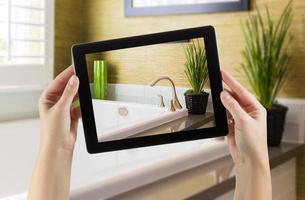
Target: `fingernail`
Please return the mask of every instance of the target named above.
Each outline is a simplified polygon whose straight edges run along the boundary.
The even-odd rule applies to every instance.
[[[221,93],[221,97],[224,99],[228,99],[227,100],[231,99],[231,95],[226,91],[222,91]]]
[[[72,75],[72,76],[69,81],[69,85],[72,86],[75,84],[75,79],[76,79],[75,75]]]

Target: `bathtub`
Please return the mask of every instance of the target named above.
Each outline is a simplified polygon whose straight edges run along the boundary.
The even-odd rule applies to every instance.
[[[142,132],[161,125],[178,119],[187,116],[188,112],[186,108],[172,112],[166,107],[159,107],[155,105],[134,103],[130,103],[117,101],[99,100],[92,100],[93,106],[95,119],[98,138],[99,142],[103,141],[116,140],[127,138]]]
[[[87,153],[81,124],[80,122],[78,137],[73,160],[71,183],[71,199],[105,199],[126,192],[144,185],[184,171],[203,164],[212,160],[225,156],[229,153],[225,142],[210,139],[148,147],[125,150],[91,155]],[[39,138],[39,119],[29,119],[27,120],[0,123],[0,133],[1,137],[0,144],[0,156],[1,160],[0,171],[0,199],[25,199],[27,190],[37,153]]]

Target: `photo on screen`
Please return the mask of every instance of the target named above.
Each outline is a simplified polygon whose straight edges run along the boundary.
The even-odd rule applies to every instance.
[[[214,116],[213,101],[211,94],[206,52],[203,37],[188,40],[113,50],[87,54],[85,56],[90,86],[90,90],[98,142],[103,142],[171,133],[169,134],[186,134],[189,130],[209,128],[215,126]]]

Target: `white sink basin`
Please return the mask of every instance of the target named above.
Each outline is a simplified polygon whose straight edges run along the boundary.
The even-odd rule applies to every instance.
[[[150,129],[175,120],[183,117],[188,115],[187,109],[183,109],[173,112],[168,111],[168,108],[161,108],[157,106],[145,104],[130,103],[114,101],[100,100],[93,100],[93,105],[98,139],[101,143],[103,141],[116,140],[123,139]]]

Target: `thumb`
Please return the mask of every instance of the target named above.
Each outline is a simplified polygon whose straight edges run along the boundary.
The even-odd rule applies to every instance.
[[[226,91],[222,91],[220,96],[221,98],[221,100],[224,106],[229,112],[232,116],[235,121],[238,121],[249,116],[247,114],[244,110],[236,100],[230,93]]]
[[[77,77],[78,76],[72,75],[69,80],[58,103],[62,106],[65,107],[70,107],[74,98],[77,93],[79,85],[79,81]]]

